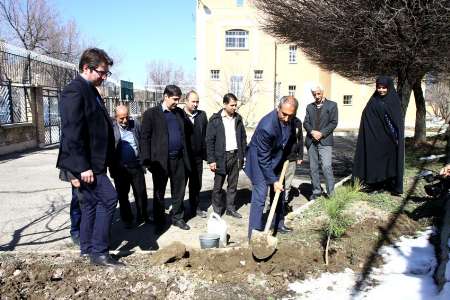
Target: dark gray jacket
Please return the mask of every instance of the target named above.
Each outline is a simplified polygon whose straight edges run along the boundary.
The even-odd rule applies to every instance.
[[[303,125],[307,133],[306,135],[305,142],[307,149],[313,143],[313,139],[311,133],[312,130],[317,130],[321,132],[323,136],[318,143],[324,146],[333,146],[333,130],[337,127],[338,121],[338,110],[336,102],[325,99],[322,106],[321,110],[319,128],[315,128],[316,120],[316,105],[314,102],[309,104],[306,109],[306,113],[305,118]]]
[[[128,124],[128,126],[130,130],[133,134],[138,150],[138,155],[140,152],[140,147],[139,143],[140,143],[141,132],[141,128],[140,124],[137,120],[131,119],[129,119]],[[120,132],[119,125],[115,119],[111,122],[113,123],[113,127],[115,142],[115,149],[117,152],[117,147],[121,138]]]
[[[226,175],[226,167],[225,154],[226,150],[225,131],[224,125],[222,119],[222,109],[219,112],[212,115],[208,123],[207,128],[206,136],[207,158],[208,164],[215,162],[216,164],[216,172],[219,174]],[[241,116],[236,112],[235,122],[236,136],[238,151],[238,167],[241,168],[243,167],[245,153],[247,145],[247,140],[245,128]]]
[[[118,170],[120,162],[120,152],[118,148],[119,143],[121,139],[119,125],[116,120],[112,120],[113,125],[113,129],[115,141],[114,148],[115,149],[114,154],[114,159],[109,169],[111,177],[115,178],[118,174],[117,170]],[[128,126],[133,135],[136,145],[137,145],[138,159],[144,173],[145,173],[145,168],[142,167],[142,162],[140,158],[140,145],[141,129],[140,124],[137,120],[129,119]]]

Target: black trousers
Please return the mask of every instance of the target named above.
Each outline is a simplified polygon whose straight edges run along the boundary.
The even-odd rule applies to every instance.
[[[147,205],[147,196],[145,178],[143,169],[140,167],[134,167],[134,168],[122,166],[118,168],[114,181],[119,200],[121,219],[125,222],[130,222],[133,220],[133,216],[128,196],[130,190],[130,186],[132,187],[136,208],[136,217],[139,221],[148,218]]]
[[[202,157],[198,158],[191,159],[191,172],[187,173],[186,180],[186,184],[189,180],[189,200],[191,211],[191,213],[195,213],[199,205],[200,200],[199,196],[202,185],[203,163]]]
[[[235,200],[237,192],[237,188],[239,172],[237,155],[236,151],[233,153],[226,152],[225,156],[226,164],[225,168],[226,170],[226,174],[215,174],[214,180],[214,184],[212,194],[212,205],[215,212],[221,215],[226,207],[227,210],[235,210]],[[223,203],[222,190],[223,185],[227,176],[226,203]]]
[[[184,208],[183,203],[185,192],[185,169],[183,158],[169,159],[167,172],[157,165],[152,166],[152,174],[154,189],[154,196],[153,207],[155,223],[165,223],[165,209],[164,196],[168,179],[170,178],[170,183],[172,203],[172,221],[182,220],[184,217]]]

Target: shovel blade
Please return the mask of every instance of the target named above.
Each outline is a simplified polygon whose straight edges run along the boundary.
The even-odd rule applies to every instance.
[[[256,230],[252,230],[252,233],[250,243],[251,248],[253,254],[256,258],[261,260],[269,257],[276,251],[277,247],[278,239],[270,234],[271,233],[261,232]]]

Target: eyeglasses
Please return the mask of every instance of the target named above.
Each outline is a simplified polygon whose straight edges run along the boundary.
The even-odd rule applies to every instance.
[[[109,71],[103,71],[95,69],[91,69],[94,71],[99,75],[102,77],[107,76],[105,77],[109,77],[113,74]]]

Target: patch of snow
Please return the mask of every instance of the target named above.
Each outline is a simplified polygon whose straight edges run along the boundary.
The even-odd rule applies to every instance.
[[[431,300],[450,300],[450,282],[445,285],[443,289],[439,294],[432,277],[436,264],[434,248],[429,242],[430,235],[434,232],[431,228],[415,237],[411,238],[402,237],[395,245],[382,247],[379,252],[383,257],[385,264],[378,269],[374,269],[366,285],[359,292],[355,292],[354,287],[359,275],[348,269],[341,273],[324,273],[319,278],[306,280],[290,284],[288,288],[296,293],[294,297],[288,299],[322,299],[345,300],[373,299],[420,300],[424,299]],[[447,274],[450,274],[450,263],[447,263]]]

